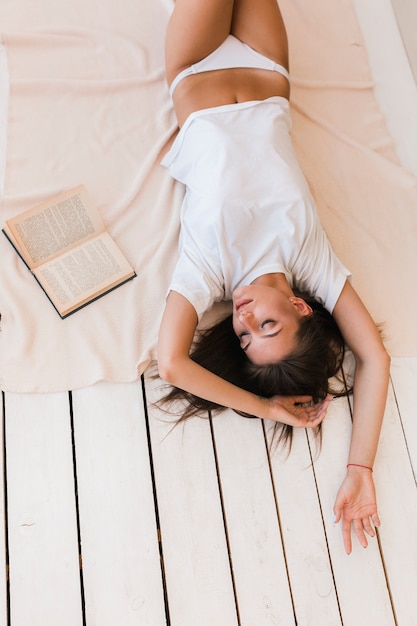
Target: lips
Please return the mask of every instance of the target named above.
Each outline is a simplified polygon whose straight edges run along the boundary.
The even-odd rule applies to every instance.
[[[246,306],[252,302],[254,301],[250,299],[242,299],[236,303],[236,312],[239,313],[243,311]]]

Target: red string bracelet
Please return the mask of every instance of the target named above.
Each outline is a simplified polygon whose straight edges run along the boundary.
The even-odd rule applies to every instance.
[[[348,467],[352,466],[364,468],[370,470],[372,472],[373,472],[373,468],[371,467],[359,464],[352,463],[348,463],[346,467],[348,468]]]

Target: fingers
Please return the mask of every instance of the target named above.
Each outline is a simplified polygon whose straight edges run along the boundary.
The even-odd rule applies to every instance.
[[[362,522],[364,530],[369,536],[374,537],[376,533],[375,532],[374,528],[372,525],[369,517],[366,517]]]
[[[305,425],[306,428],[316,428],[323,420],[326,414],[321,412],[314,416],[310,417]]]
[[[328,406],[333,396],[327,396],[324,400],[317,404],[307,407],[303,407],[305,411],[307,417],[307,421],[304,427],[310,428],[314,428],[318,426],[323,420],[327,413]]]
[[[379,517],[377,513],[376,513],[372,515],[371,518],[375,527],[378,528],[380,527],[381,523]]]
[[[320,402],[315,404],[311,404],[312,400],[312,396],[291,396],[281,397],[277,396],[269,400],[273,403],[276,416],[272,413],[271,418],[282,423],[288,424],[294,427],[301,428],[316,428],[322,421],[326,415],[328,406],[332,396],[328,395],[325,399]]]
[[[293,407],[295,408],[291,411],[295,418],[294,427],[303,428],[315,428],[320,422],[322,418],[318,414],[317,410],[313,407]]]
[[[328,394],[324,400],[323,399],[322,404],[326,411],[330,403],[333,399],[333,396],[329,394]]]
[[[294,396],[291,398],[293,403],[296,405],[302,405],[309,406],[313,400],[312,395],[308,396],[304,395],[306,396]]]
[[[367,548],[368,547],[368,543],[364,530],[364,525],[362,520],[353,520],[352,525],[355,533],[358,539],[360,544],[363,548]],[[369,518],[367,518],[368,524],[369,527]]]
[[[351,525],[349,520],[343,519],[342,526],[342,533],[345,550],[348,555],[350,554],[352,550],[351,531]]]
[[[364,548],[368,548],[368,542],[366,534],[371,537],[375,537],[376,533],[374,528],[371,523],[371,519],[376,528],[380,526],[380,521],[378,515],[376,514],[370,517],[368,516],[362,519],[356,519],[350,520],[346,518],[343,518],[342,525],[342,533],[345,550],[348,555],[352,552],[352,545],[351,532],[352,528],[356,535],[361,546]],[[338,523],[342,517],[341,510],[336,511],[336,506],[335,508],[335,515],[334,524]]]

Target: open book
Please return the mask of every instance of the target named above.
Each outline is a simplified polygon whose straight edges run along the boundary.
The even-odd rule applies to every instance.
[[[105,228],[104,222],[93,205],[85,187],[81,185],[52,198],[12,219],[7,220],[3,232],[37,280],[61,317],[65,317],[136,276],[135,272]]]

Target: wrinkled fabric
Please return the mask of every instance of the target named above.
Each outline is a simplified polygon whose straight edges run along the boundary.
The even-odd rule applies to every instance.
[[[4,166],[4,189],[0,204],[0,227],[5,220],[64,190],[84,183],[111,233],[135,269],[139,277],[64,320],[60,319],[38,285],[2,235],[0,239],[0,383],[3,390],[22,392],[59,391],[87,386],[99,381],[134,381],[156,355],[157,335],[167,289],[176,260],[183,189],[159,163],[177,129],[164,75],[164,33],[174,4],[169,0],[103,0],[99,3],[86,3],[79,0],[38,0],[3,0],[0,5],[0,39],[7,58],[8,80],[8,98],[0,97],[0,106],[7,107],[7,137],[0,145]],[[317,204],[321,220],[338,257],[353,272],[353,283],[377,322],[384,322],[388,348],[393,355],[413,355],[417,350],[413,313],[416,296],[412,287],[417,256],[417,193],[416,178],[402,168],[375,98],[367,56],[352,4],[345,0],[315,0],[305,3],[282,0],[280,4],[287,24],[291,57],[293,138],[295,148]]]

